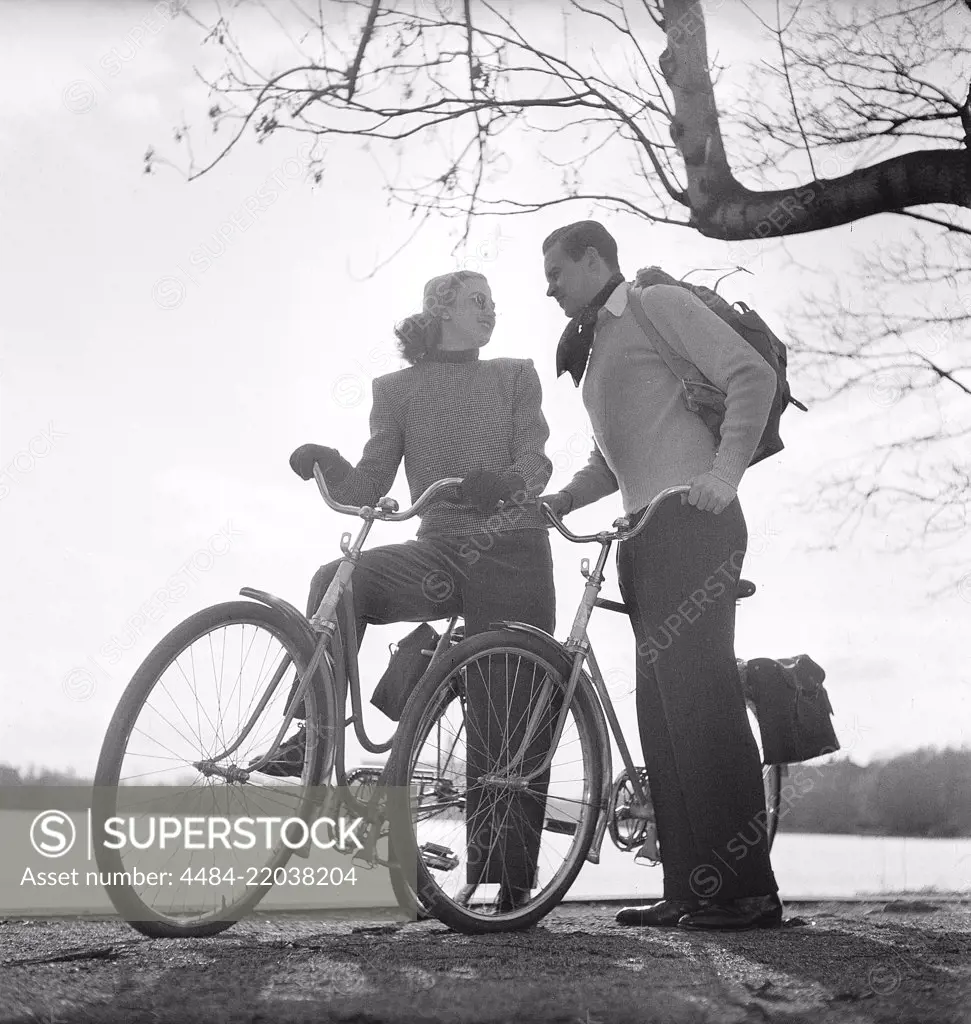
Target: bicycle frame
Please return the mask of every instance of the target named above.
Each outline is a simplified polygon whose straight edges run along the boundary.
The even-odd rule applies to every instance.
[[[346,785],[346,767],[344,761],[346,727],[353,724],[358,743],[370,753],[385,753],[392,748],[394,736],[383,742],[375,742],[368,736],[364,722],[358,659],[358,643],[353,591],[353,578],[365,541],[376,521],[400,522],[412,518],[430,503],[438,493],[461,483],[463,478],[446,478],[431,485],[408,510],[399,513],[397,501],[389,497],[382,497],[375,507],[343,505],[332,500],[321,467],[314,465],[314,476],[325,503],[335,511],[360,517],[363,521],[355,539],[349,531],[342,534],[340,545],[343,555],[336,572],[309,623],[310,632],[318,637],[314,653],[296,691],[277,742],[279,742],[302,698],[305,688],[325,656],[335,681],[338,715],[345,716],[348,690],[351,698],[351,715],[336,726],[334,766],[339,787]],[[449,647],[458,616],[452,616],[432,655],[432,663]],[[339,609],[343,614],[347,630],[341,630],[338,619]],[[332,770],[325,764],[324,771]]]
[[[594,535],[579,536],[566,529],[549,507],[543,504],[542,510],[561,534],[576,543],[599,542],[602,548],[592,572],[588,558],[581,559],[581,573],[587,581],[568,639],[561,643],[543,631],[526,623],[513,622],[505,623],[509,628],[542,636],[560,648],[571,663],[571,669],[549,750],[541,765],[521,778],[530,783],[549,768],[566,720],[566,715],[583,672],[584,662],[589,664],[589,677],[600,710],[617,745],[637,802],[633,808],[649,806],[649,799],[642,785],[587,634],[588,623],[595,607],[611,607],[613,603],[599,600],[599,594],[605,579],[603,571],[613,542],[633,539],[641,532],[666,498],[689,491],[691,487],[684,485],[665,489],[654,498],[632,528],[628,516],[614,521],[614,531],[602,531]],[[612,785],[611,753],[608,740],[603,750],[605,770],[596,830],[586,860],[599,864],[600,852],[611,809],[607,806]],[[520,748],[510,762],[510,775],[521,764],[538,728],[546,706],[552,696],[553,684],[548,678],[543,683],[526,727]]]

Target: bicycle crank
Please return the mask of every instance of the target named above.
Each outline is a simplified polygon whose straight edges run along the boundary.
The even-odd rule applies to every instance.
[[[650,795],[648,775],[646,768],[637,768],[636,784],[625,768],[619,775],[613,785],[610,802],[611,809],[608,826],[611,839],[618,848],[626,852],[638,850],[634,860],[655,864],[660,861],[655,817]]]

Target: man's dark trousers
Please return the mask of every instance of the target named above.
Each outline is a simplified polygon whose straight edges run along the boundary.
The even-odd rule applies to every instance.
[[[463,615],[466,637],[489,630],[493,623],[504,620],[527,622],[552,634],[555,623],[555,605],[549,537],[545,530],[528,529],[499,533],[485,532],[472,537],[431,537],[362,551],[352,582],[359,647],[367,624],[432,621]],[[478,777],[502,764],[503,755],[517,753],[526,722],[532,679],[524,681],[519,673],[510,685],[499,657],[492,659],[488,680],[469,673],[466,715],[467,747],[466,817],[469,836],[468,882],[505,883],[514,887],[533,887],[550,771],[531,782],[529,794],[497,798],[474,783]],[[336,561],[321,567],[312,580],[307,617],[313,616],[340,563]],[[530,749],[526,769],[548,750],[549,722]],[[481,852],[491,850],[483,870]]]
[[[618,572],[621,591],[629,610],[637,644],[637,708],[639,729],[655,809],[666,899],[726,899],[773,894],[778,888],[771,868],[765,827],[766,813],[762,775],[757,747],[748,722],[734,648],[735,608],[738,581],[747,545],[747,528],[737,499],[718,515],[699,510],[675,496],[665,500],[643,532],[618,548]]]

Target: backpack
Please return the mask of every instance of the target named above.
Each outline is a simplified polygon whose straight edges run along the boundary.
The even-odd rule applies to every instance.
[[[657,284],[674,285],[688,290],[703,302],[766,360],[776,373],[777,381],[776,392],[762,436],[750,462],[750,466],[784,449],[779,431],[781,417],[791,403],[803,411],[808,411],[806,406],[791,395],[787,378],[787,349],[757,312],[742,302],[736,303],[741,312],[711,289],[676,280],[657,266],[638,271],[634,287],[641,289]],[[655,343],[661,356],[672,370],[682,381],[684,401],[688,408],[702,417],[717,440],[720,440],[720,428],[724,415],[724,394],[704,379],[698,370],[673,352],[644,314],[643,305],[638,301],[632,303],[632,310],[639,324]],[[685,372],[701,377],[701,381],[685,379]]]

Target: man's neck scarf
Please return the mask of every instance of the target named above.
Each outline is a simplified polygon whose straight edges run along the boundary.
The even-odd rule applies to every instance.
[[[592,343],[595,333],[598,314],[615,289],[626,280],[619,272],[612,275],[604,286],[591,301],[570,322],[560,338],[556,354],[556,364],[557,378],[565,372],[570,372],[578,388],[588,363]]]

